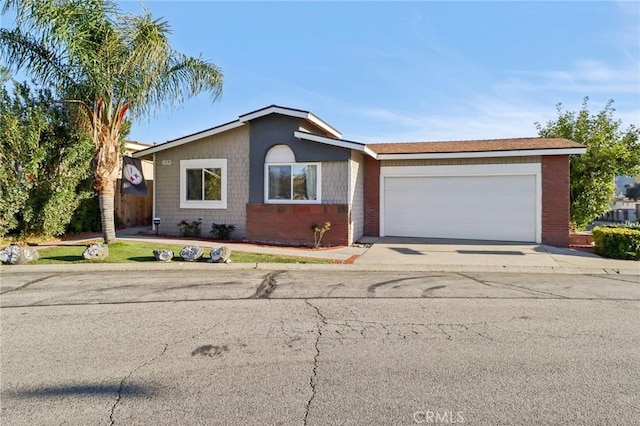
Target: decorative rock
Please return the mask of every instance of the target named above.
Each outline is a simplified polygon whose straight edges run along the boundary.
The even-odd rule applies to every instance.
[[[39,253],[35,250],[29,247],[16,245],[11,245],[0,250],[0,261],[4,264],[10,264],[14,265],[19,264],[25,264],[37,260],[39,257]]]
[[[180,257],[185,261],[191,262],[196,261],[202,257],[204,253],[203,247],[195,246],[185,246],[180,252]]]
[[[171,261],[174,255],[173,251],[169,250],[163,250],[155,249],[153,250],[153,254],[154,256],[156,261],[167,262]]]
[[[229,263],[230,261],[231,250],[227,246],[223,246],[216,249],[211,250],[210,255],[211,259],[208,261],[211,263]]]
[[[85,250],[82,255],[84,259],[93,261],[98,260],[103,260],[107,258],[109,254],[109,250],[107,245],[103,244],[93,244],[89,246]]]

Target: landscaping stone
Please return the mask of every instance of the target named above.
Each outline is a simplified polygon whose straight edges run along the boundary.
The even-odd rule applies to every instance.
[[[153,254],[154,256],[156,261],[167,262],[171,261],[174,255],[173,251],[169,250],[163,250],[155,249],[153,250]]]
[[[109,250],[107,244],[93,244],[88,246],[86,250],[83,252],[82,256],[84,259],[94,261],[99,260],[103,260],[107,258],[109,254]]]
[[[221,246],[221,247],[211,250],[210,254],[210,258],[209,262],[214,263],[229,263],[230,261],[231,250],[226,246]]]
[[[29,263],[34,261],[39,258],[39,253],[35,250],[29,247],[25,246],[11,245],[0,250],[0,260],[3,264],[7,264],[16,265]]]
[[[180,256],[183,260],[188,262],[192,262],[196,261],[202,257],[204,253],[204,249],[198,246],[185,246],[180,252]]]

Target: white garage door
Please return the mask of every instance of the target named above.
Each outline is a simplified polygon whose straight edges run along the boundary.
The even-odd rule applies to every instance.
[[[537,238],[536,226],[537,216],[536,175],[531,175],[500,176],[439,176],[419,177],[405,176],[384,178],[384,197],[383,206],[384,236],[397,236],[535,242]]]

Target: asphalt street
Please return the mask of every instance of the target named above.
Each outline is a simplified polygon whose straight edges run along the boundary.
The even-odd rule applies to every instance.
[[[373,272],[220,270],[212,271],[168,271],[3,273],[0,279],[1,423],[16,425],[63,424],[280,424],[284,425],[381,424],[532,424],[634,424],[640,417],[640,284],[637,276],[482,273]]]

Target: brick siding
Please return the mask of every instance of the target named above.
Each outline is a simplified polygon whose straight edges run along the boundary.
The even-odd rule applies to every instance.
[[[565,155],[559,155],[555,156],[542,156],[542,243],[553,246],[564,247],[569,247],[570,198],[569,191],[569,156]]]
[[[380,212],[380,162],[374,159],[369,156],[365,156],[364,161],[364,236],[379,236]]]
[[[326,221],[331,222],[331,229],[327,231],[322,240],[322,246],[349,245],[349,206],[345,204],[321,204],[317,205],[279,204],[260,204],[256,203],[246,205],[247,227],[247,240],[254,242],[294,245],[314,246],[314,234],[311,227],[314,223],[321,228]]]

